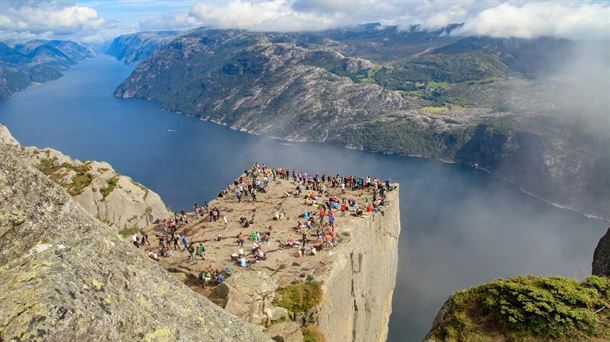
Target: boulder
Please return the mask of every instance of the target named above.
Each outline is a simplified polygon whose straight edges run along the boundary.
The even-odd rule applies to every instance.
[[[269,320],[269,316],[282,316],[281,310],[273,309],[272,302],[278,285],[276,281],[261,271],[252,271],[250,272],[242,272],[236,273],[214,289],[208,298],[222,307],[226,310],[247,321],[252,323],[266,325]]]

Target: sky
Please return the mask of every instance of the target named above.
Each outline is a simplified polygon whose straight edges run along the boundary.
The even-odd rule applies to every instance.
[[[257,31],[292,31],[317,30],[375,22],[403,27],[419,24],[422,29],[438,28],[451,23],[464,23],[463,27],[454,33],[464,35],[483,35],[497,37],[533,38],[543,36],[559,38],[595,40],[610,40],[610,2],[606,0],[573,1],[473,0],[296,0],[127,0],[0,0],[0,41],[19,40],[34,38],[50,38],[69,39],[87,42],[104,42],[122,34],[140,31],[185,29],[202,26],[221,28],[239,28]]]

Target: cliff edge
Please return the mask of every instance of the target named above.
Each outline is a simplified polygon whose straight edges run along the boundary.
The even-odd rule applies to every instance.
[[[120,240],[115,230],[95,219],[73,200],[66,191],[21,158],[21,149],[16,145],[0,144],[0,308],[0,341],[80,341],[94,339],[104,341],[200,341],[204,340],[225,341],[268,341],[257,327],[247,324],[196,294],[130,245]]]
[[[16,147],[21,159],[40,170],[52,180],[64,188],[87,212],[109,225],[122,229],[140,229],[151,225],[158,218],[165,218],[169,212],[159,195],[129,177],[121,175],[105,162],[75,160],[52,148],[21,147],[5,126],[0,125],[0,143],[10,144]]]
[[[197,215],[190,213],[177,222],[170,219],[149,231],[150,243],[139,247],[195,291],[201,293],[226,310],[251,323],[265,326],[267,335],[279,341],[386,341],[397,270],[398,242],[400,231],[399,185],[350,176],[313,176],[302,173],[287,175],[285,168],[254,167],[243,174]],[[254,196],[246,189],[257,188]],[[230,274],[225,271],[232,267]]]

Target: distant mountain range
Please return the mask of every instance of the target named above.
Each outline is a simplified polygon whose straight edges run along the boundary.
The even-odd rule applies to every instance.
[[[406,30],[377,24],[368,24],[355,27],[313,32],[269,33],[201,28],[182,32],[140,33],[117,37],[108,52],[127,63],[137,64],[136,70],[114,91],[116,96],[126,98],[143,98],[159,102],[165,109],[181,112],[252,133],[293,140],[326,142],[366,150],[432,157],[482,168],[497,176],[515,183],[525,190],[551,201],[588,213],[610,218],[610,165],[607,152],[610,145],[608,133],[592,133],[574,113],[584,110],[577,103],[561,104],[557,85],[548,78],[573,54],[575,44],[571,41],[547,38],[531,39],[501,39],[485,37],[461,37],[450,33],[461,25],[453,25],[434,31],[425,31],[415,27]]]
[[[71,41],[57,40],[34,40],[23,43],[17,44],[12,47],[0,41],[0,98],[5,97],[25,88],[34,82],[39,83],[46,82],[61,77],[63,72],[84,59],[91,58],[95,56],[94,52],[89,48]]]

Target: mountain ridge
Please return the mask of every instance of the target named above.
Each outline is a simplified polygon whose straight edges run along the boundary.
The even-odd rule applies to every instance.
[[[610,187],[610,180],[595,172],[609,169],[605,148],[610,145],[610,137],[593,135],[574,118],[556,114],[564,110],[552,100],[540,99],[553,93],[554,83],[538,77],[562,62],[562,52],[572,47],[571,42],[542,39],[531,41],[507,39],[439,37],[439,33],[390,32],[386,38],[407,40],[414,33],[414,49],[402,54],[376,32],[374,38],[359,39],[332,40],[328,32],[268,33],[200,28],[181,33],[138,62],[136,69],[115,91],[115,96],[126,98],[142,98],[159,102],[163,108],[195,116],[239,130],[289,140],[324,142],[371,151],[438,158],[481,168],[549,201],[589,214],[610,218],[610,194],[601,191]],[[385,53],[384,58],[369,58],[380,51]],[[472,46],[486,46],[473,54]]]
[[[91,49],[75,42],[62,40],[47,40],[37,39],[14,45],[16,46],[11,47],[0,41],[0,98],[6,97],[16,92],[24,89],[33,83],[42,83],[56,79],[62,76],[64,72],[84,59],[92,58],[96,55]]]

